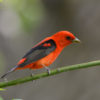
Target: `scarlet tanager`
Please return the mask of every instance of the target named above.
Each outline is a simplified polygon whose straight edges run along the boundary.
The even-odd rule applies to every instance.
[[[27,69],[25,68],[34,69],[46,68],[48,72],[50,72],[49,68],[46,66],[50,66],[53,63],[64,48],[65,47],[74,42],[79,43],[80,41],[79,39],[74,36],[71,32],[67,31],[60,31],[51,36],[46,38],[32,48],[29,52],[25,54],[22,58],[17,64],[17,65],[5,74],[0,78],[4,78],[7,74],[12,72],[16,70]]]

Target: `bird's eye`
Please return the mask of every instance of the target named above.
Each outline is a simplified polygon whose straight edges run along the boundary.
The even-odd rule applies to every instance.
[[[65,37],[68,39],[66,40],[71,40],[71,37],[69,36]]]

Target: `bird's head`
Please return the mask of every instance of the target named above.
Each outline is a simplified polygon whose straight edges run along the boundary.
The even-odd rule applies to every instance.
[[[53,38],[59,46],[63,48],[64,47],[65,47],[70,44],[73,43],[80,43],[80,40],[74,36],[71,32],[67,31],[60,31],[58,32],[52,36]]]

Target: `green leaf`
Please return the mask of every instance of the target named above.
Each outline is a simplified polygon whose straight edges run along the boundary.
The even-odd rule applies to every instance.
[[[5,91],[7,89],[0,88],[0,91]]]
[[[0,2],[3,2],[3,0],[0,0]]]

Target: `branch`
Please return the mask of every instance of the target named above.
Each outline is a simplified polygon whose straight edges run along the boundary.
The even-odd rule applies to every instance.
[[[31,76],[27,77],[14,80],[6,82],[0,82],[0,88],[8,87],[11,86],[20,84],[25,83],[30,81],[35,80],[46,77],[58,74],[64,72],[65,72],[73,70],[77,70],[78,69],[91,67],[100,65],[100,60],[96,60],[98,61],[94,61],[85,63],[79,64],[68,66],[62,67],[57,69],[51,70],[50,75],[49,73],[49,76],[47,72],[39,74],[34,75],[33,77]]]

